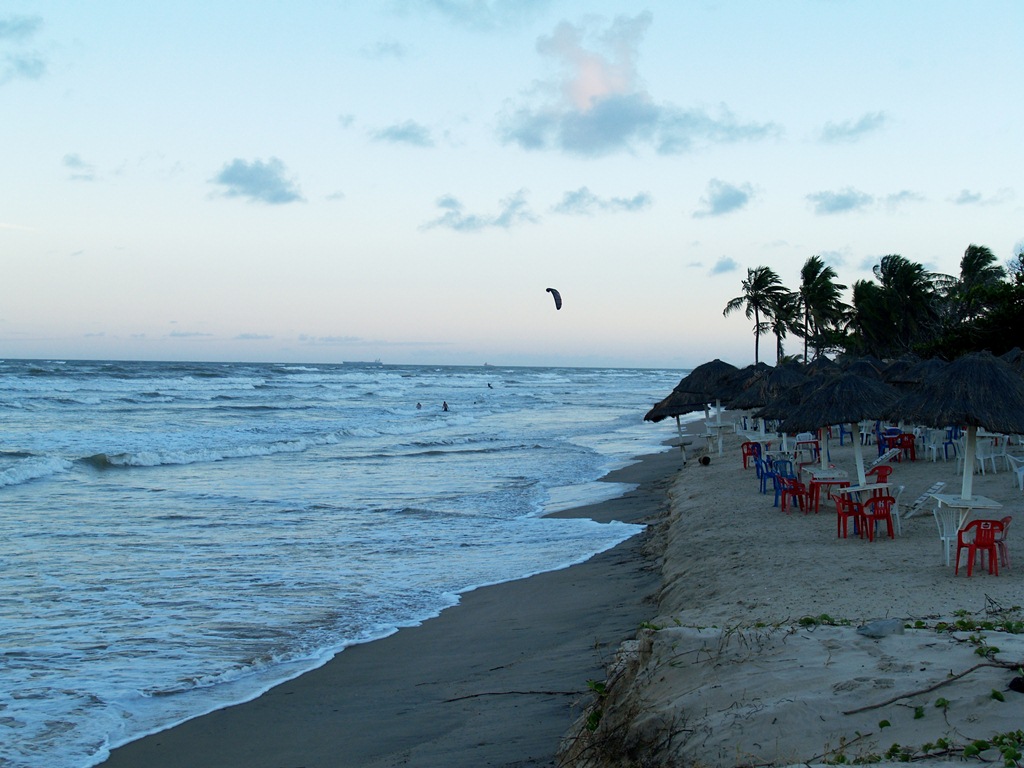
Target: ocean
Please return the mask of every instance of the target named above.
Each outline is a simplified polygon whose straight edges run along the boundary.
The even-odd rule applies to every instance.
[[[247,364],[7,360],[0,363],[0,762],[4,768],[84,768],[101,762],[113,747],[207,712],[254,698],[272,686],[316,667],[350,645],[376,639],[434,616],[468,590],[578,563],[638,533],[639,526],[542,515],[619,495],[629,488],[596,480],[639,455],[658,452],[675,429],[641,422],[646,409],[669,392],[686,371],[614,369]]]

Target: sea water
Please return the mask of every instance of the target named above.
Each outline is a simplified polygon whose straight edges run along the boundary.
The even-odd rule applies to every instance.
[[[3,361],[0,372],[0,767],[81,768],[101,762],[112,747],[215,709],[253,698],[273,685],[314,668],[351,644],[370,641],[434,616],[467,590],[579,563],[637,533],[639,526],[542,516],[625,492],[626,487],[594,481],[635,456],[662,450],[672,428],[642,423],[643,413],[677,384],[682,371],[659,370],[49,361]]]

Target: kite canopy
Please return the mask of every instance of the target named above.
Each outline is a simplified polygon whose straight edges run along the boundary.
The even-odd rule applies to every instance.
[[[562,306],[562,300],[559,291],[553,288],[547,288],[546,291],[552,294],[554,301],[556,310],[560,310]]]

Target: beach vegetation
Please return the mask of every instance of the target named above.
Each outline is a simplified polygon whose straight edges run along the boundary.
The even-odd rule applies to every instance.
[[[819,256],[809,257],[801,269],[799,286],[794,292],[785,286],[778,274],[768,267],[747,268],[747,277],[741,281],[743,293],[727,302],[723,315],[741,310],[754,321],[755,363],[759,363],[759,337],[769,333],[775,334],[777,362],[785,358],[783,344],[789,334],[802,340],[804,363],[826,353],[894,358],[907,353],[951,360],[971,351],[988,350],[997,355],[1007,352],[1024,336],[1024,250],[1002,265],[988,246],[971,244],[964,250],[956,276],[932,272],[923,265],[897,254],[886,254],[872,267],[873,279],[856,280],[849,288],[840,282],[836,271]],[[849,304],[842,299],[849,289]]]
[[[766,265],[747,269],[747,277],[741,281],[743,293],[727,302],[722,315],[727,316],[738,310],[742,309],[746,318],[754,320],[755,354],[755,364],[759,363],[759,345],[760,337],[769,331],[774,305],[780,295],[789,293],[776,272]]]

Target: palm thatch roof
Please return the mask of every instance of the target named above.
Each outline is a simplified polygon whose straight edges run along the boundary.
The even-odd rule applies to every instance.
[[[903,382],[905,374],[916,366],[921,362],[921,357],[908,353],[892,361],[882,369],[881,373],[883,380],[892,383]]]
[[[805,381],[807,377],[799,369],[797,365],[779,365],[756,377],[740,392],[734,397],[728,400],[727,404],[730,409],[747,409],[764,407],[773,398],[784,390],[798,385]]]
[[[845,372],[852,373],[863,377],[881,379],[880,367],[875,365],[872,359],[866,358],[862,358],[852,362],[844,368]]]
[[[783,421],[781,428],[788,432],[812,431],[830,425],[858,422],[867,419],[877,419],[898,399],[898,392],[890,385],[876,378],[867,377],[848,372],[844,372],[825,380],[801,402],[795,406]]]
[[[701,410],[704,406],[704,401],[695,401],[692,395],[685,393],[674,391],[665,398],[653,406],[644,417],[644,420],[656,423],[668,418],[683,415],[695,411]]]
[[[831,374],[839,372],[841,369],[838,363],[824,356],[819,356],[804,366],[804,372],[809,375],[814,376],[824,374]]]
[[[676,385],[673,392],[681,392],[696,396],[694,400],[700,402],[709,402],[718,399],[726,399],[731,393],[731,378],[740,370],[734,366],[719,359],[715,359],[696,367]]]
[[[769,400],[766,405],[753,413],[753,417],[772,420],[783,420],[813,391],[822,384],[823,379],[819,377],[809,377],[797,385],[788,387],[782,390]]]
[[[962,356],[903,396],[881,415],[885,418],[900,419],[913,423],[939,428],[951,425],[980,427],[995,432],[1011,434],[1024,433],[1024,380],[1004,361],[986,351]]]

